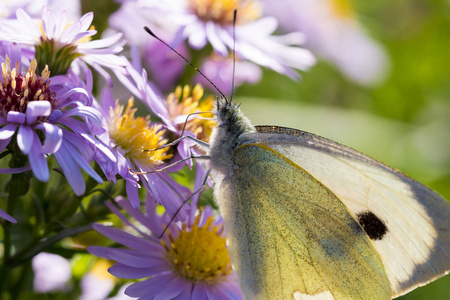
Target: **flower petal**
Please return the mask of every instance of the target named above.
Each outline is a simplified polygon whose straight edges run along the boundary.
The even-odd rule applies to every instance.
[[[41,123],[34,128],[42,130],[45,132],[45,139],[44,144],[42,149],[43,153],[50,154],[48,153],[53,153],[57,151],[61,145],[63,140],[63,133],[62,129],[55,125],[47,123]]]
[[[0,140],[5,140],[10,138],[13,136],[18,125],[16,124],[8,124],[0,129]]]
[[[28,29],[28,31],[27,35],[32,36],[33,39],[38,40],[41,35],[42,35],[41,31],[37,25],[33,20],[23,9],[19,8],[16,12],[17,19],[21,25]]]
[[[144,299],[152,299],[158,291],[166,286],[168,281],[172,280],[176,277],[171,273],[169,274],[161,275],[152,277],[143,281],[138,282],[130,286],[126,289],[125,294],[131,297],[142,297]],[[143,297],[144,295],[147,297]]]
[[[221,40],[216,32],[215,27],[216,25],[212,22],[207,22],[205,27],[206,31],[206,35],[214,50],[223,56],[227,56],[228,55],[228,51],[226,46],[225,45]]]
[[[51,105],[49,101],[33,101],[29,103],[28,102],[26,113],[26,123],[29,124],[33,124],[38,117],[45,116],[49,116],[52,110]]]
[[[42,152],[42,146],[40,141],[37,136],[33,138],[33,143],[31,151],[28,154],[30,165],[34,174],[38,180],[45,182],[49,180],[50,175],[48,165],[45,156]]]
[[[191,286],[192,282],[185,280],[181,278],[174,278],[163,288],[165,289],[160,289],[159,293],[154,297],[154,300],[159,300],[172,299],[176,297],[183,292],[184,289],[186,285]]]
[[[30,127],[31,126],[23,125],[19,127],[19,128],[17,136],[17,143],[20,149],[24,154],[28,154],[33,145],[34,137],[38,138],[38,137]],[[33,149],[34,152],[37,149]]]
[[[124,265],[125,265],[137,268],[143,268],[150,267],[156,265],[163,260],[165,266],[168,266],[164,259],[162,253],[163,249],[162,245],[159,254],[158,251],[154,254],[150,254],[148,251],[144,252],[139,250],[127,249],[119,249],[111,248],[107,253],[109,259],[113,260]]]
[[[126,183],[126,192],[131,204],[132,204],[133,208],[138,209],[139,209],[140,205],[138,190],[133,182],[127,180]]]
[[[160,245],[155,243],[130,234],[122,231],[116,228],[110,226],[106,226],[98,224],[93,224],[93,227],[96,231],[112,240],[113,240],[128,247],[140,250],[144,250],[155,249],[155,247]]]
[[[84,179],[78,166],[73,155],[73,151],[69,151],[63,142],[58,151],[54,153],[56,159],[61,167],[66,178],[73,190],[75,194],[79,196],[85,193],[85,184]],[[82,157],[79,155],[79,160]]]
[[[2,218],[11,222],[15,224],[18,222],[12,217],[1,209],[0,210],[0,218]]]
[[[108,252],[110,248],[109,247],[97,246],[88,246],[87,249],[88,252],[96,256],[103,258],[108,259],[108,257],[107,252]]]
[[[22,124],[25,123],[26,116],[24,113],[13,111],[9,111],[7,117],[7,122],[16,123]]]
[[[208,300],[208,298],[205,291],[207,288],[205,285],[201,284],[195,284],[192,292],[191,299],[206,300]]]
[[[120,278],[129,279],[136,279],[143,278],[151,276],[159,276],[162,272],[166,272],[171,270],[169,265],[161,258],[158,263],[151,266],[152,267],[140,268],[132,267],[118,263],[108,269],[108,272],[112,275]]]

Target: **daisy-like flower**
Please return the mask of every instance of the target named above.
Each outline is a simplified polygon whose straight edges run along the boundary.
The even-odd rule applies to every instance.
[[[175,92],[171,93],[166,100],[155,87],[148,82],[147,78],[147,74],[144,69],[140,75],[133,67],[127,68],[128,76],[124,74],[116,74],[122,83],[137,97],[145,103],[158,118],[160,118],[167,128],[177,137],[181,136],[182,129],[188,115],[192,113],[203,112],[212,112],[214,103],[212,97],[203,98],[204,89],[199,85],[192,88],[188,86],[176,88]],[[199,115],[194,115],[189,118],[185,130],[184,135],[190,135],[195,137],[197,133],[199,138],[207,142],[210,134],[216,123],[212,120],[213,114],[203,114]],[[184,158],[191,155],[196,143],[186,139],[181,141],[178,147],[178,151]],[[195,150],[194,153],[199,154]]]
[[[135,113],[137,109],[133,107],[133,99],[129,100],[126,107],[113,99],[110,89],[105,89],[102,94],[100,109],[103,113],[103,121],[107,131],[98,137],[113,150],[117,162],[111,162],[100,151],[95,159],[103,170],[109,180],[116,181],[116,173],[126,180],[126,191],[131,203],[134,208],[139,208],[140,205],[138,191],[141,181],[145,188],[159,198],[163,195],[169,200],[165,204],[168,211],[173,215],[179,207],[184,199],[189,196],[189,190],[181,186],[174,181],[165,173],[159,173],[137,174],[137,172],[148,172],[164,167],[164,162],[173,156],[167,152],[170,148],[152,150],[166,145],[167,141],[164,137],[166,131],[161,124],[151,123],[150,116],[136,118]],[[185,209],[180,212],[179,218],[185,217],[186,211]]]
[[[367,34],[357,20],[356,15],[349,0],[285,0],[281,6],[278,0],[261,0],[265,5],[265,13],[278,19],[282,28],[287,31],[299,30],[305,34],[306,38],[305,46],[322,57],[332,62],[350,79],[362,85],[373,85],[384,79],[389,68],[389,59],[381,46]]]
[[[253,0],[246,1],[242,0],[189,0],[155,1],[150,2],[129,0],[124,2],[132,2],[137,8],[132,14],[148,14],[149,9],[160,12],[165,18],[165,23],[170,29],[175,23],[179,27],[171,45],[176,46],[186,40],[193,49],[201,49],[209,43],[213,48],[215,53],[227,57],[234,44],[233,31],[233,13],[236,8],[238,12],[236,27],[236,55],[240,58],[271,69],[294,78],[298,78],[298,73],[292,69],[306,70],[315,63],[315,58],[309,51],[299,47],[304,41],[303,35],[299,33],[293,33],[282,36],[273,36],[278,24],[275,18],[269,17],[259,18],[261,10],[259,3]],[[156,34],[160,32],[155,29]]]
[[[7,148],[10,152],[13,160],[18,156],[25,155],[28,159],[29,165],[17,168],[1,169],[1,173],[16,173],[23,172],[25,168],[31,169],[35,177],[41,181],[48,181],[50,174],[46,158],[50,154],[54,155],[73,190],[76,195],[82,195],[85,190],[85,182],[81,173],[80,168],[84,170],[98,182],[102,184],[102,179],[92,168],[89,164],[93,159],[96,150],[113,160],[114,158],[108,149],[95,139],[91,132],[100,130],[101,124],[101,116],[99,111],[91,106],[93,97],[79,84],[80,80],[75,75],[69,76],[50,77],[50,71],[46,65],[39,76],[37,72],[37,63],[35,59],[28,63],[28,67],[22,62],[25,58],[20,55],[20,49],[12,44],[9,53],[0,53],[0,59],[2,70],[2,77],[0,83],[0,153]],[[17,59],[12,68],[9,56]]]
[[[109,272],[116,277],[131,279],[149,278],[133,284],[126,289],[125,293],[130,296],[145,299],[242,299],[236,276],[233,270],[227,248],[222,221],[214,217],[211,209],[199,210],[197,216],[184,222],[172,223],[162,239],[155,237],[161,234],[170,219],[165,213],[161,216],[155,213],[155,205],[153,200],[147,201],[147,215],[132,209],[126,200],[119,198],[118,203],[135,221],[128,221],[124,215],[112,205],[108,206],[139,235],[136,236],[113,227],[95,224],[93,228],[103,235],[127,247],[128,249],[93,246],[87,248],[89,252],[101,257],[113,260],[117,262],[113,267],[109,268]],[[191,209],[196,210],[195,205]]]
[[[35,55],[38,61],[38,66],[41,68],[46,65],[51,69],[54,75],[65,74],[71,66],[77,73],[83,69],[81,65],[85,63],[92,67],[103,76],[110,81],[110,75],[102,68],[121,69],[126,65],[127,61],[124,57],[115,55],[123,49],[120,44],[121,34],[119,33],[104,39],[91,40],[91,37],[96,34],[96,30],[90,28],[93,18],[93,13],[88,13],[82,16],[78,22],[71,23],[67,16],[67,12],[63,11],[54,15],[51,10],[44,7],[42,10],[42,20],[33,20],[23,9],[18,9],[16,13],[17,19],[10,22],[4,22],[0,23],[0,39],[5,41],[17,43],[24,47],[29,46],[34,46],[35,50]]]
[[[183,86],[185,87],[178,86],[175,91],[169,94],[167,98],[167,106],[169,115],[173,125],[177,127],[178,131],[181,131],[185,125],[185,130],[192,132],[198,140],[199,139],[208,142],[213,128],[217,125],[213,118],[213,114],[212,114],[214,103],[213,97],[211,96],[204,98],[204,88],[198,84],[192,88],[188,85]],[[199,117],[191,118],[186,121],[187,115],[199,112],[205,113]]]
[[[214,104],[213,97],[209,97],[203,98],[204,90],[201,85],[196,85],[193,89],[190,86],[178,87],[166,98],[151,84],[147,81],[147,73],[144,68],[140,75],[134,68],[130,66],[127,70],[127,74],[119,73],[117,75],[119,79],[131,92],[148,106],[156,116],[162,120],[166,126],[168,130],[172,131],[177,137],[181,134],[182,129],[188,115],[193,113],[202,112],[212,112]],[[188,134],[199,135],[198,138],[208,142],[212,129],[217,124],[212,120],[213,114],[203,114],[200,116],[191,116],[188,121],[185,128]]]
[[[172,132],[176,138],[181,136],[183,126],[186,121],[188,114],[199,112],[212,112],[214,103],[212,97],[203,98],[203,89],[200,85],[192,89],[190,87],[178,88],[166,100],[155,87],[148,82],[147,78],[147,74],[144,69],[140,75],[133,67],[127,68],[128,75],[118,73],[116,74],[119,79],[132,93],[146,104],[156,116],[162,120],[168,130]],[[209,136],[216,124],[211,118],[213,114],[199,114],[190,117],[186,125],[187,130],[184,131],[183,135],[188,135],[192,137],[196,137],[195,133],[199,134],[198,138],[202,138],[205,142],[209,140]],[[193,155],[203,155],[205,149],[201,149],[198,143],[188,139],[183,139],[178,143],[177,152],[183,160]],[[200,188],[205,179],[206,173],[205,169],[201,167],[197,169],[195,183],[195,189]],[[192,160],[187,160],[186,163],[192,168]],[[198,195],[194,195],[193,202],[197,200]],[[174,157],[174,161],[181,160]],[[212,185],[211,181],[207,180],[209,184]]]

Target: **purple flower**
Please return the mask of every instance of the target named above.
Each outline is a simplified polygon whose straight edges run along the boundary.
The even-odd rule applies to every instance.
[[[151,192],[158,198],[162,198],[162,194],[171,200],[164,203],[168,211],[174,214],[185,198],[189,196],[189,190],[179,185],[165,173],[159,173],[137,174],[137,172],[147,172],[164,167],[164,161],[173,157],[167,153],[169,147],[153,151],[146,151],[158,148],[166,144],[165,131],[162,125],[150,122],[150,116],[142,117],[135,117],[134,115],[137,109],[133,107],[133,100],[129,99],[127,107],[114,100],[109,88],[102,92],[100,109],[103,113],[103,124],[108,131],[98,137],[113,151],[117,162],[111,162],[103,153],[98,153],[96,160],[109,180],[116,181],[116,173],[125,179],[127,194],[133,207],[138,208],[140,204],[138,190],[140,181],[146,189]],[[184,208],[178,216],[182,218],[187,214]]]
[[[42,71],[40,76],[36,73],[37,63],[35,59],[28,63],[25,57],[20,55],[20,49],[14,45],[2,48],[7,53],[0,53],[0,60],[2,67],[2,88],[0,96],[1,109],[0,114],[0,152],[7,148],[11,150],[14,160],[15,154],[20,153],[28,157],[29,165],[35,177],[41,181],[48,181],[50,174],[46,158],[50,154],[54,155],[73,190],[76,195],[82,195],[85,191],[85,183],[80,168],[101,184],[102,180],[89,164],[93,159],[95,151],[99,151],[114,160],[111,152],[98,141],[92,133],[101,131],[101,115],[99,111],[92,107],[92,98],[81,82],[79,78],[72,74],[65,76],[50,77],[50,71],[47,66]],[[1,173],[11,173],[24,172],[21,168],[13,169],[0,169]],[[11,69],[10,56],[18,59],[15,63],[15,67]],[[40,142],[43,136],[44,143]]]
[[[214,102],[212,97],[203,97],[203,88],[199,85],[192,88],[188,86],[182,87],[178,87],[166,99],[161,94],[147,79],[147,74],[144,69],[140,75],[131,65],[127,70],[129,74],[116,73],[117,77],[132,93],[146,104],[157,117],[161,119],[167,129],[174,133],[175,137],[180,137],[186,119],[189,114],[199,112],[211,112],[211,114],[194,115],[190,117],[186,125],[184,136],[189,135],[200,139],[207,142],[212,130],[216,125],[212,113]],[[179,142],[177,146],[177,152],[183,159],[195,155],[200,155],[205,154],[205,149],[201,148],[198,143],[188,139],[184,139]],[[199,188],[204,180],[206,173],[203,167],[197,167],[195,187]],[[192,159],[185,162],[192,168]],[[197,195],[192,200],[197,201]],[[174,161],[180,160],[175,157]]]
[[[300,76],[292,68],[306,70],[315,63],[315,58],[309,51],[299,47],[304,41],[303,35],[299,33],[293,33],[282,36],[273,36],[278,24],[275,18],[269,17],[259,18],[260,8],[256,1],[233,1],[229,2],[202,0],[180,0],[176,1],[167,1],[158,8],[166,17],[167,22],[178,24],[179,29],[172,44],[177,45],[186,40],[193,49],[201,49],[209,43],[216,53],[225,57],[229,55],[229,50],[233,48],[233,10],[238,9],[237,22],[235,27],[236,35],[236,55],[241,58],[271,69],[294,78]]]
[[[107,270],[113,275],[120,278],[137,279],[150,277],[128,287],[125,292],[129,296],[144,299],[242,299],[236,276],[232,268],[226,245],[222,220],[214,218],[212,210],[208,209],[197,211],[195,206],[191,207],[192,212],[198,211],[198,215],[192,217],[183,222],[172,223],[162,239],[157,238],[171,218],[165,213],[159,216],[156,212],[156,206],[153,199],[147,199],[146,214],[132,208],[126,200],[118,198],[118,203],[134,220],[129,221],[114,205],[108,205],[116,215],[139,234],[136,236],[113,227],[95,224],[94,228],[100,233],[113,240],[127,247],[126,249],[95,246],[88,247],[89,252],[98,256],[116,261],[115,265]]]
[[[108,80],[110,80],[110,75],[102,68],[106,67],[112,69],[122,69],[127,63],[127,59],[115,55],[123,49],[120,42],[122,35],[119,33],[103,39],[95,40],[91,40],[91,37],[96,34],[96,30],[89,28],[93,19],[93,13],[88,13],[82,16],[78,22],[70,23],[66,11],[62,11],[54,16],[51,10],[44,7],[42,10],[42,20],[33,20],[23,9],[18,9],[16,13],[17,20],[8,20],[0,23],[0,39],[5,41],[17,43],[25,47],[29,45],[35,46],[38,65],[41,67],[48,65],[54,74],[66,74],[69,67],[73,67],[75,71],[83,70],[83,64],[88,64]]]

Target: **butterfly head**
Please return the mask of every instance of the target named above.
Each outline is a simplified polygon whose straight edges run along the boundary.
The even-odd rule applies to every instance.
[[[255,128],[254,127],[249,120],[240,110],[240,105],[237,104],[228,99],[220,97],[221,98],[217,98],[214,113],[218,122],[218,127],[225,129],[230,138],[236,136],[236,137],[245,132],[254,132]]]

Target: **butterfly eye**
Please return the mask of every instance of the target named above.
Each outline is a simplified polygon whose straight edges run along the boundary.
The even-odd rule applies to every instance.
[[[358,222],[369,237],[370,239],[375,240],[380,240],[384,237],[388,230],[387,227],[383,221],[376,216],[373,212],[369,211],[364,211],[364,212],[357,214],[357,216]]]

